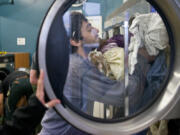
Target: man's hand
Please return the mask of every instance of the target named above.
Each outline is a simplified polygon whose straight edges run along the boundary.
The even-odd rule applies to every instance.
[[[40,74],[37,85],[36,96],[42,104],[48,108],[51,108],[55,106],[55,105],[60,103],[60,100],[58,99],[54,99],[46,103],[45,104],[44,95],[45,97],[44,90],[44,73],[42,69],[40,72]]]
[[[147,62],[153,62],[155,60],[156,56],[150,56],[146,50],[145,48],[139,48],[139,52],[138,53],[143,56],[149,61]]]
[[[3,93],[0,93],[0,117],[3,116],[4,110],[3,112],[4,108],[4,102],[3,104],[4,97]]]

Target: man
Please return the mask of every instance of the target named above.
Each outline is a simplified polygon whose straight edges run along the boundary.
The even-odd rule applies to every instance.
[[[0,92],[2,92],[6,95],[7,95],[9,87],[10,87],[13,92],[10,91],[11,94],[9,96],[8,101],[6,105],[6,121],[2,127],[0,127],[0,134],[3,135],[10,135],[14,134],[25,135],[32,135],[36,127],[40,122],[47,108],[47,106],[50,108],[59,103],[61,102],[57,99],[54,99],[46,103],[44,99],[44,93],[43,72],[41,71],[40,77],[38,81],[38,77],[37,73],[38,67],[35,58],[35,53],[33,56],[33,60],[31,68],[30,77],[30,83],[29,80],[29,74],[25,72],[21,71],[15,71],[6,77],[7,78],[3,81],[3,85],[0,84]],[[36,94],[32,94],[32,89],[31,84],[36,86],[37,84],[37,89]],[[28,104],[24,104],[27,99],[26,96],[21,96],[26,94],[29,98],[30,94],[31,96],[28,101]]]
[[[54,99],[46,103],[45,104],[44,95],[44,85],[43,81],[44,75],[42,70],[40,74],[39,81],[37,78],[37,89],[36,94],[34,94],[29,98],[28,105],[20,108],[16,109],[12,116],[12,118],[11,122],[7,124],[6,122],[3,126],[4,127],[0,127],[0,135],[32,135],[32,132],[35,128],[40,122],[43,116],[45,111],[47,108],[44,106],[43,105],[47,104],[49,108],[50,108],[61,102],[57,99]]]
[[[36,53],[34,53],[32,57],[32,61],[30,73],[30,82],[32,85],[36,85],[37,83],[38,76],[37,78],[37,76],[38,66],[36,62]]]
[[[16,108],[19,108],[21,106],[25,106],[27,103],[28,98],[29,98],[32,93],[32,88],[29,82],[29,74],[27,72],[21,71],[16,70],[11,73],[3,80],[2,85],[2,92],[4,99],[3,98],[4,106],[4,110],[5,110],[4,114],[5,122],[11,121],[12,115]]]
[[[83,103],[81,99],[81,90],[86,91],[87,94],[83,95],[86,100],[98,101],[109,104],[120,105],[124,106],[124,103],[120,100],[124,99],[124,82],[119,82],[111,80],[98,71],[95,66],[90,63],[87,59],[87,55],[83,49],[83,45],[86,44],[97,43],[99,40],[98,34],[98,30],[92,26],[84,16],[80,13],[73,12],[71,15],[71,37],[70,42],[72,46],[72,50],[73,54],[70,57],[69,70],[65,86],[64,87],[64,95],[72,104],[80,109],[83,109],[82,106]],[[136,65],[136,69],[138,69],[133,76],[129,76],[129,84],[127,89],[130,94],[130,99],[131,103],[130,106],[132,112],[136,111],[136,106],[133,106],[139,102],[138,98],[142,95],[144,87],[145,81],[145,77],[149,67],[148,61],[148,57],[143,49],[141,49],[139,59],[140,63]],[[53,109],[49,109],[46,113],[42,121],[42,129],[39,135],[72,135],[70,134],[77,135],[85,135],[87,134],[73,127],[63,120]],[[90,97],[87,95],[91,95]]]

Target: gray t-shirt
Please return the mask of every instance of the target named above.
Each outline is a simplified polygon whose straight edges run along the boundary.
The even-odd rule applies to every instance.
[[[115,105],[124,106],[124,83],[123,81],[119,81],[111,80],[103,74],[99,72],[97,68],[93,65],[86,59],[84,59],[80,56],[77,54],[72,54],[70,57],[69,69],[64,89],[64,94],[65,96],[72,104],[80,109],[84,109],[84,107],[88,101],[97,101],[102,102],[108,104]],[[136,106],[134,106],[140,102],[140,97],[142,96],[144,88],[146,74],[149,68],[149,65],[147,61],[144,57],[140,56],[138,58],[139,63],[136,66],[134,74],[131,76],[129,76],[129,84],[127,90],[128,90],[130,103],[131,112],[134,112],[136,110]],[[53,135],[55,134],[64,135],[71,130],[72,130],[72,126],[70,125],[59,116],[53,109],[49,109],[46,113],[42,121],[42,127],[43,127],[40,135]]]
[[[38,70],[38,66],[36,60],[36,53],[34,53],[32,57],[31,69],[36,70]]]

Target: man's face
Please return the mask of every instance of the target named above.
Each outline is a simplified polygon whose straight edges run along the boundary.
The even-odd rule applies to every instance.
[[[98,33],[99,33],[98,29],[97,29],[92,26],[91,25],[89,22],[84,21],[82,23],[81,32],[83,39],[83,43],[85,44],[96,43],[100,40],[99,39]]]

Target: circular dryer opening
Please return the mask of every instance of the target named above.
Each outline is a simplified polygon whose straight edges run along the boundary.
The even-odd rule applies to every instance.
[[[56,97],[62,100],[62,104],[55,107],[58,113],[73,125],[81,129],[90,133],[96,133],[97,130],[100,134],[119,133],[131,133],[138,129],[139,130],[146,127],[164,112],[158,110],[155,105],[159,105],[160,99],[167,89],[168,79],[173,64],[173,60],[175,54],[174,50],[173,37],[169,21],[164,12],[157,3],[151,2],[153,6],[145,0],[138,0],[123,2],[118,0],[110,1],[105,0],[96,2],[84,1],[78,6],[74,6],[75,1],[55,1],[46,17],[40,33],[38,51],[40,67],[45,70],[45,85],[48,96],[52,99]],[[155,114],[154,118],[148,118],[148,114]],[[89,126],[84,129],[83,122]],[[171,98],[165,106],[171,102]],[[139,127],[134,127],[137,123]],[[110,126],[113,122],[113,128]],[[147,119],[147,123],[143,122]],[[129,132],[125,127],[128,127]]]
[[[111,11],[106,10],[109,4],[107,0],[101,3],[95,2],[86,2],[83,6],[76,9],[72,6],[65,13],[63,20],[67,33],[69,33],[71,49],[70,54],[69,69],[64,90],[63,91],[63,97],[65,104],[75,111],[86,118],[100,122],[116,122],[128,119],[147,109],[148,106],[154,102],[163,90],[169,72],[171,52],[172,51],[166,27],[162,19],[153,6],[144,0],[134,3],[130,2],[124,6],[121,1],[116,1],[116,7]],[[90,10],[94,5],[94,10],[90,12]],[[117,11],[124,8],[124,11],[118,12]],[[106,13],[102,13],[103,10]]]

